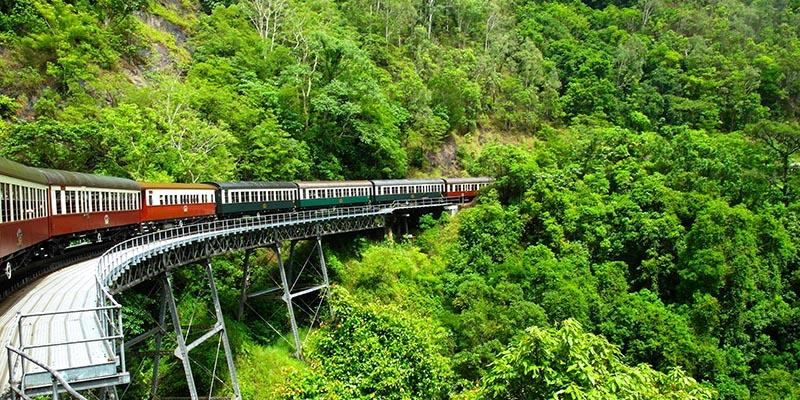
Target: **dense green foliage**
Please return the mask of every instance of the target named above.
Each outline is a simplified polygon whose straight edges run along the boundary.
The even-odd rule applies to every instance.
[[[335,316],[314,335],[304,351],[311,365],[309,372],[289,374],[286,383],[287,387],[281,389],[276,397],[297,399],[312,398],[349,399],[360,398],[403,399],[428,399],[445,398],[450,392],[452,376],[448,363],[440,348],[446,335],[443,329],[431,329],[428,321],[403,312],[392,306],[379,304],[362,305],[356,304],[344,289],[334,288],[330,301]]]
[[[701,386],[677,368],[666,374],[655,371],[643,364],[633,367],[623,364],[617,348],[607,342],[604,338],[584,332],[579,324],[569,319],[564,321],[560,328],[547,330],[536,327],[528,328],[520,339],[501,354],[483,381],[479,398],[498,399],[519,399],[548,398],[556,394],[560,399],[711,399],[713,392]]]
[[[800,1],[712,1],[340,0],[21,0],[0,3],[0,155],[32,165],[102,173],[144,180],[190,182],[217,179],[259,180],[369,178],[469,173],[497,177],[496,186],[482,195],[478,205],[451,219],[423,218],[424,230],[411,241],[336,249],[330,263],[334,278],[351,292],[333,300],[340,311],[312,335],[308,368],[291,363],[290,382],[277,378],[246,387],[247,397],[376,397],[537,398],[569,393],[575,398],[616,396],[628,387],[640,397],[760,399],[800,397],[800,200]],[[278,356],[264,345],[280,337],[259,321],[234,326],[240,363]],[[206,324],[210,315],[200,273],[188,268],[175,275],[183,313]],[[234,256],[216,261],[226,312],[236,309],[240,262]],[[151,327],[155,305],[146,292],[130,295],[129,329],[134,333]],[[181,395],[178,363],[161,360],[171,379],[162,382],[162,395]],[[267,251],[255,259],[254,282],[274,269]],[[253,310],[273,322],[286,320],[279,306],[255,305]],[[202,347],[197,358],[213,363],[214,349]],[[593,352],[599,357],[588,364],[571,350]],[[241,366],[252,378],[262,366]],[[130,394],[146,398],[145,383]],[[140,379],[153,367],[144,360]]]

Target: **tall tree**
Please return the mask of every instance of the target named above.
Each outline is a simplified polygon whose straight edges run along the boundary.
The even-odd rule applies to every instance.
[[[776,173],[771,183],[779,188],[783,196],[783,201],[787,204],[793,200],[790,196],[795,192],[791,184],[790,174],[795,173],[797,168],[793,168],[792,156],[800,150],[800,125],[796,122],[785,123],[781,122],[765,121],[748,126],[748,132],[764,144],[779,157],[776,161],[778,165]]]
[[[274,48],[276,36],[278,31],[280,20],[287,8],[288,4],[288,0],[245,0],[241,2],[250,20],[258,32],[260,37],[269,45],[265,47],[264,57],[267,56],[266,50],[271,52]]]

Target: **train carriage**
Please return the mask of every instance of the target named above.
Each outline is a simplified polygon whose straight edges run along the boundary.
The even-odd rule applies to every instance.
[[[134,181],[128,179],[49,169],[38,169],[47,180],[50,190],[50,237],[62,236],[67,241],[82,237],[95,236],[99,239],[104,235],[111,233],[125,232],[139,225],[141,204],[139,185]]]
[[[479,177],[475,178],[444,178],[446,185],[446,197],[458,197],[466,199],[470,199],[476,197],[480,189],[494,182],[494,179],[483,177]]]
[[[370,202],[374,185],[369,181],[317,181],[315,182],[298,182],[297,185],[299,189],[298,200],[298,208],[313,208],[342,206],[366,204]]]
[[[0,259],[3,276],[9,280],[13,270],[20,266],[11,259],[37,249],[36,245],[48,239],[49,235],[49,210],[47,198],[48,187],[46,178],[37,170],[0,157]]]
[[[204,184],[158,183],[139,183],[141,190],[141,222],[146,225],[156,222],[161,225],[170,224],[174,221],[181,220],[191,221],[216,216],[216,205],[215,196],[216,186]]]
[[[298,187],[296,183],[290,182],[206,182],[216,188],[217,215],[242,215],[291,210],[296,206]]]
[[[433,198],[442,198],[445,189],[444,180],[440,179],[402,179],[400,180],[375,180],[371,181],[374,186],[374,201],[380,203],[398,200]]]

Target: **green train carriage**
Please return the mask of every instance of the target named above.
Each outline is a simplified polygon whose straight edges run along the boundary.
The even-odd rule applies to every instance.
[[[370,203],[372,194],[373,186],[371,181],[317,181],[315,182],[298,182],[298,208],[305,209],[328,207],[361,205]]]
[[[373,198],[375,203],[386,203],[396,201],[420,199],[434,199],[443,197],[445,190],[445,183],[443,179],[401,179],[399,180],[373,180],[374,191]]]
[[[266,213],[280,211],[290,211],[294,209],[297,201],[298,187],[296,183],[290,182],[206,182],[217,188],[216,194],[217,214],[222,216]]]

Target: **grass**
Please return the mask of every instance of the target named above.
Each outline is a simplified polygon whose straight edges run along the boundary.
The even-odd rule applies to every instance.
[[[248,342],[243,343],[241,351],[236,360],[237,375],[244,400],[252,400],[272,398],[276,388],[285,378],[283,371],[290,368],[299,369],[308,368],[305,364],[292,356],[293,348],[284,341],[278,341],[275,345],[263,346]]]

